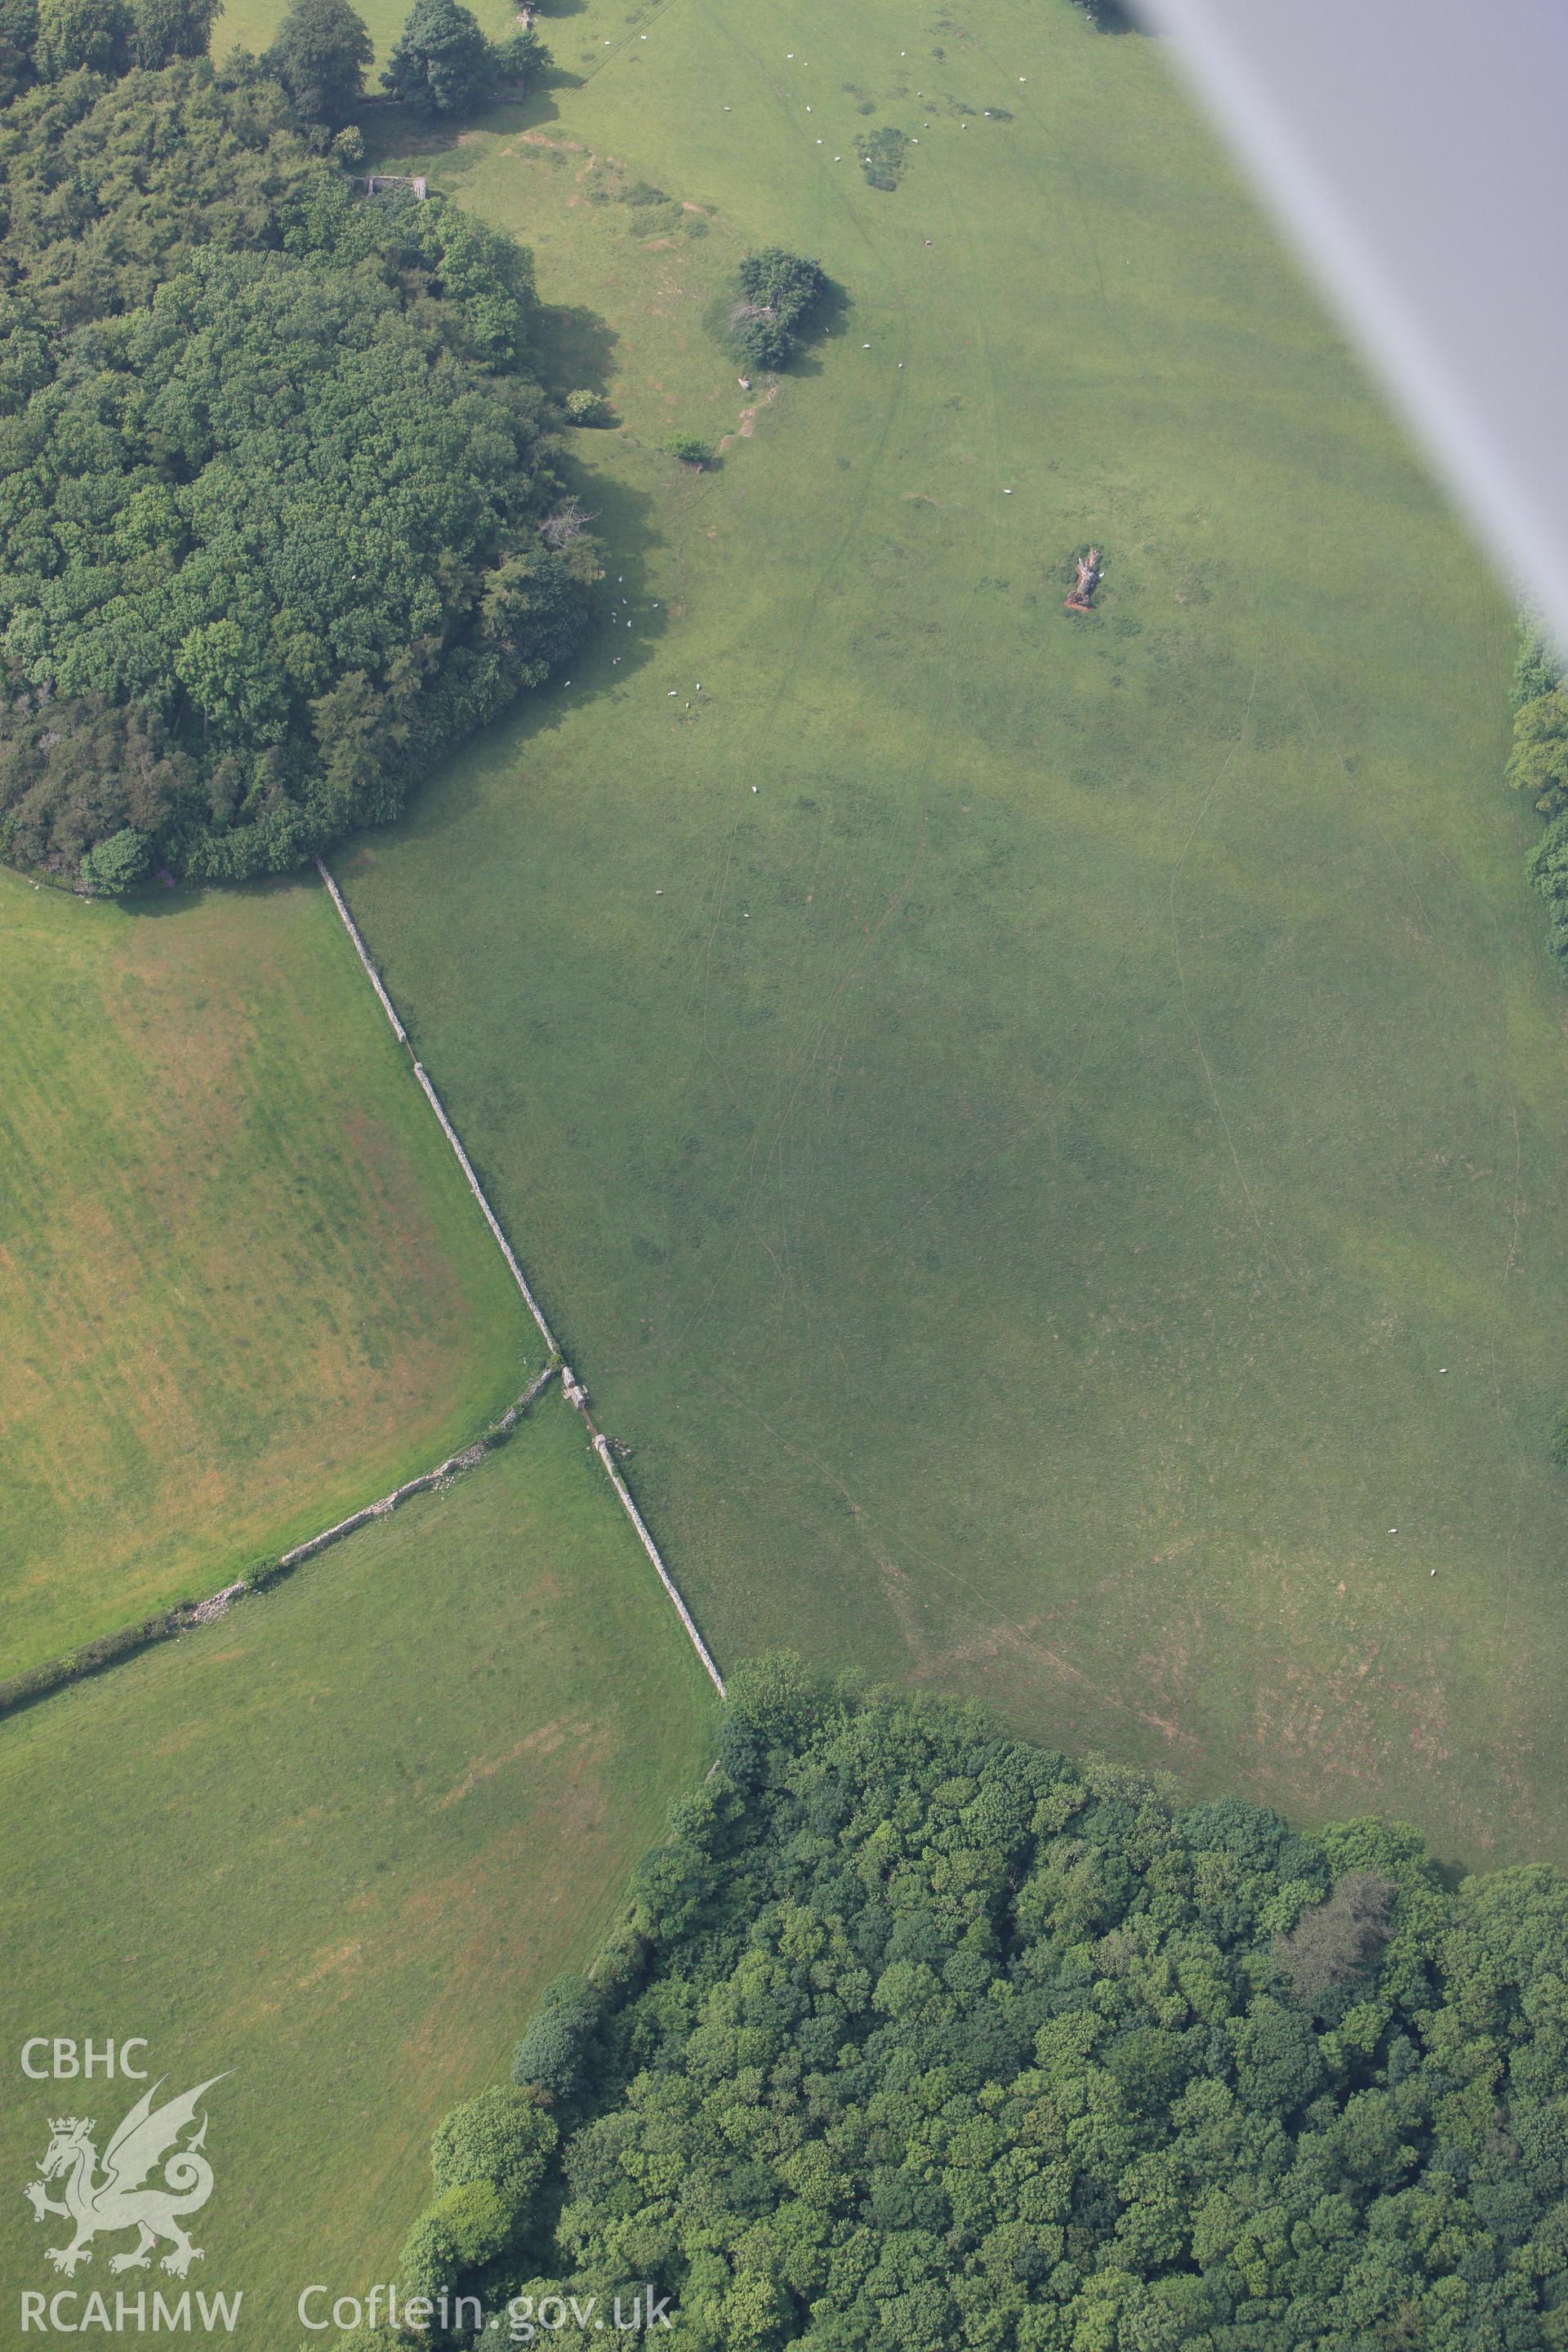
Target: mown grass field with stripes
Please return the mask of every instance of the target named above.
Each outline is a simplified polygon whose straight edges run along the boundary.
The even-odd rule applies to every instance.
[[[519,1393],[544,1350],[317,879],[250,891],[92,905],[0,874],[0,1676],[222,1585],[257,1557],[278,1553],[467,1444]]]

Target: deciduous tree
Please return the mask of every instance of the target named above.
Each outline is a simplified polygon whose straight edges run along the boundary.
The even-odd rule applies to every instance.
[[[415,0],[381,80],[390,96],[416,110],[433,115],[470,113],[491,94],[496,78],[495,58],[474,15],[458,0]]]
[[[374,45],[363,20],[347,0],[293,0],[262,63],[279,77],[301,115],[336,129],[349,121],[363,98],[364,72],[374,58]]]

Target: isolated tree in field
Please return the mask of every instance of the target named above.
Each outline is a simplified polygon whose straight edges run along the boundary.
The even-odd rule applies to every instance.
[[[733,293],[723,306],[722,326],[725,340],[734,359],[751,367],[777,367],[784,364],[795,346],[801,326],[824,290],[826,279],[818,263],[773,247],[748,256],[741,263]]]
[[[280,80],[301,115],[336,128],[348,121],[363,98],[364,71],[374,56],[374,45],[363,21],[346,0],[294,0],[263,63]]]
[[[457,0],[415,0],[382,80],[393,99],[430,115],[469,111],[484,100],[492,85],[495,61],[475,16]]]
[[[134,27],[131,11],[122,0],[41,0],[36,55],[40,79],[52,82],[81,68],[110,77],[124,74],[132,61]]]

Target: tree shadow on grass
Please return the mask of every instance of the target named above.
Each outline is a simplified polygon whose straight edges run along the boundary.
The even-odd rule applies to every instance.
[[[606,399],[619,334],[607,321],[585,306],[541,304],[535,311],[535,355],[541,379],[552,391],[593,390]]]
[[[1121,35],[1143,32],[1144,28],[1130,7],[1121,0],[1076,0],[1076,4],[1099,31],[1110,35]]]
[[[418,168],[433,180],[456,180],[485,152],[478,146],[461,147],[464,131],[480,130],[502,137],[552,117],[546,101],[531,100],[492,108],[461,123],[439,124],[400,105],[372,109],[362,126],[365,143],[364,170]],[[541,381],[553,393],[588,388],[607,398],[619,335],[602,317],[583,305],[539,304],[534,310],[533,364]]]
[[[363,163],[355,169],[373,171],[416,156],[422,160],[456,150],[463,124],[440,121],[401,104],[387,102],[367,106],[357,122],[364,147]]]
[[[810,378],[822,374],[823,362],[819,346],[828,340],[847,334],[853,316],[853,300],[847,289],[836,279],[826,278],[799,331],[799,340],[780,374]]]
[[[426,166],[437,158],[457,158],[474,133],[501,138],[519,135],[559,120],[559,110],[551,93],[552,86],[576,87],[582,77],[554,71],[523,99],[500,99],[459,117],[437,118],[390,100],[368,103],[356,121],[364,144],[364,169],[373,170],[414,159]]]
[[[663,538],[654,520],[655,501],[648,493],[576,462],[570,452],[561,469],[569,489],[581,499],[604,552],[605,576],[595,592],[593,611],[581,644],[562,676],[521,695],[509,710],[450,753],[412,789],[404,814],[391,824],[353,835],[329,855],[335,875],[346,881],[374,859],[378,839],[391,835],[402,842],[430,842],[473,819],[480,808],[499,761],[514,768],[552,735],[574,709],[588,700],[627,693],[657,652],[668,626],[668,610],[650,604],[649,558]]]
[[[195,903],[207,898],[284,896],[311,877],[312,868],[296,868],[279,874],[240,881],[217,881],[204,879],[181,879],[168,885],[154,877],[110,902],[121,912],[143,920],[188,913]]]

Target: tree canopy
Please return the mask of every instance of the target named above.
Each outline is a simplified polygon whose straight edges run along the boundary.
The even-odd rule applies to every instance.
[[[715,1770],[639,1872],[632,1916],[584,1979],[559,1988],[518,2045],[515,2095],[535,2104],[559,2136],[526,2126],[527,2155],[468,2167],[470,2212],[421,2224],[426,2279],[464,2280],[492,2313],[536,2312],[549,2295],[612,2296],[644,2279],[671,2299],[671,2352],[1562,2352],[1568,2336],[1568,1885],[1547,1868],[1509,1870],[1447,1887],[1411,1830],[1373,1819],[1300,1833],[1272,1811],[1228,1799],[1186,1806],[1150,1778],[1014,1741],[975,1710],[813,1683],[785,1662],[736,1678]],[[437,2139],[437,2204],[454,2195]]]
[[[772,247],[743,257],[731,293],[721,300],[714,323],[732,357],[743,365],[775,368],[784,365],[795,349],[809,315],[826,288],[826,278],[816,261]]]
[[[264,68],[277,77],[303,117],[337,128],[347,122],[363,98],[364,71],[374,58],[374,43],[363,20],[346,0],[293,0],[263,61]]]
[[[54,82],[82,70],[112,79],[136,67],[153,68],[204,55],[223,0],[0,0],[0,105],[5,105],[35,82]]]
[[[105,83],[84,71],[21,97],[0,120],[0,198],[5,205],[0,360],[0,845],[9,854],[121,887],[151,865],[198,876],[241,877],[296,864],[351,826],[393,814],[419,770],[546,673],[572,645],[597,564],[552,467],[543,397],[528,370],[533,291],[527,253],[451,206],[400,195],[364,203],[318,153],[280,83],[251,64],[217,75],[205,58]]]
[[[458,0],[415,0],[381,81],[390,97],[417,112],[435,117],[468,113],[496,97],[521,95],[550,67],[551,55],[531,26],[519,29],[496,45],[488,41],[473,14]]]
[[[1568,963],[1568,681],[1564,677],[1564,661],[1542,628],[1528,622],[1523,625],[1511,696],[1514,707],[1513,740],[1504,779],[1513,789],[1527,792],[1538,811],[1551,820],[1530,856],[1526,870],[1534,887],[1546,901],[1551,914],[1551,944],[1559,960]]]
[[[490,93],[494,66],[490,47],[474,15],[458,0],[415,0],[381,80],[390,96],[419,111],[435,115],[469,112]]]

